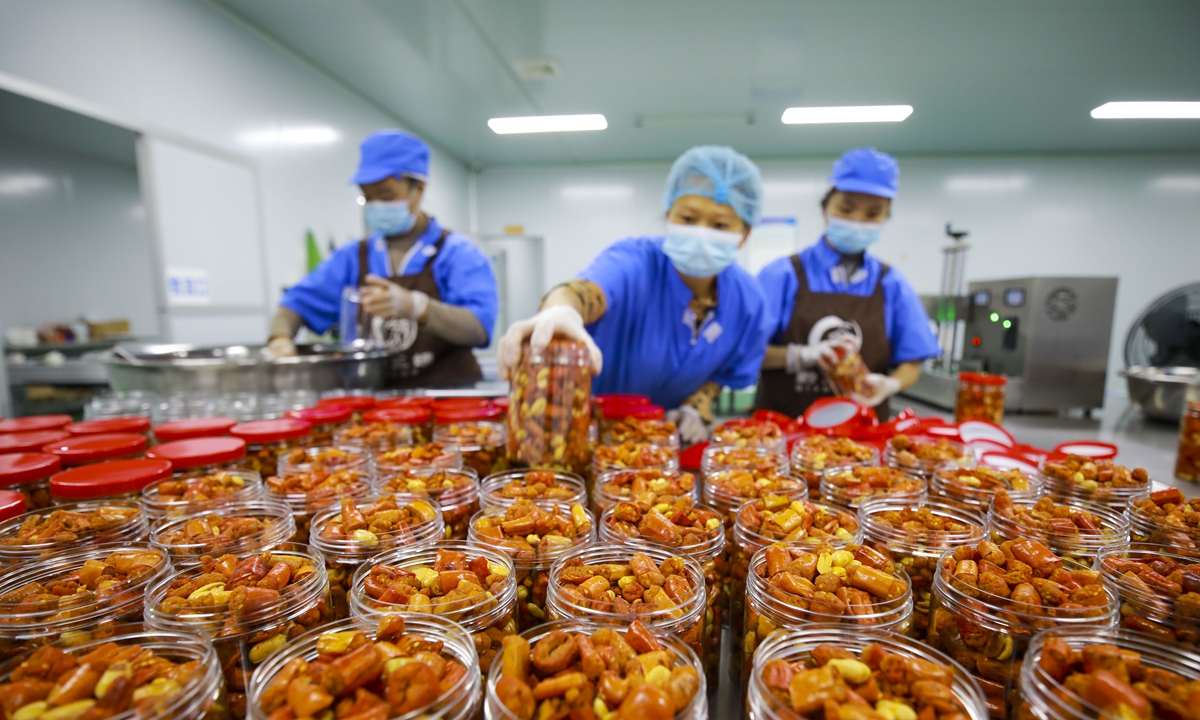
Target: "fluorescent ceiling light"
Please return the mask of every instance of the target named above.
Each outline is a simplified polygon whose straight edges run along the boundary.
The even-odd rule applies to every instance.
[[[53,181],[49,178],[42,175],[18,173],[0,176],[0,194],[9,195],[17,195],[35,192],[52,187]]]
[[[1156,190],[1178,192],[1200,192],[1200,175],[1167,175],[1154,179],[1150,184],[1151,189]]]
[[[1108,102],[1092,110],[1090,114],[1092,118],[1101,119],[1200,119],[1200,102]]]
[[[628,185],[578,185],[574,186],[564,186],[561,190],[561,198],[569,200],[621,200],[633,198],[634,192],[633,187]]]
[[[340,135],[333,127],[323,126],[311,126],[309,127],[286,127],[242,133],[238,138],[243,144],[260,147],[291,146],[322,145],[333,143],[340,139]]]
[[[607,128],[606,116],[600,114],[541,116],[493,118],[488,121],[488,126],[497,134],[512,134],[603,130]]]
[[[912,114],[914,108],[909,105],[880,105],[874,106],[808,107],[797,107],[789,108],[783,113],[782,120],[783,124],[816,124],[839,123],[880,122],[901,122]]]
[[[1008,175],[986,176],[956,176],[948,178],[945,182],[944,189],[949,192],[977,192],[988,193],[1018,191],[1023,189],[1028,185],[1029,177],[1022,175]]]

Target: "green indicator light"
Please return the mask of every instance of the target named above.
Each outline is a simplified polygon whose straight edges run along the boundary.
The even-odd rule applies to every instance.
[[[1007,329],[1011,328],[1012,324],[1010,320],[1004,320],[1002,324],[1003,329]]]
[[[994,312],[989,315],[991,322],[995,322],[999,321],[1000,317],[998,313]]]

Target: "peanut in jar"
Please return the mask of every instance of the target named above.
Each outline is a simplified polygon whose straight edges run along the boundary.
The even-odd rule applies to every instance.
[[[794,475],[804,479],[808,486],[810,494],[817,495],[820,491],[820,482],[826,470],[832,467],[867,466],[879,466],[879,451],[874,447],[856,442],[848,438],[818,434],[803,438],[796,442],[791,451],[791,464]]]
[[[971,453],[961,444],[943,438],[911,436],[899,433],[888,440],[883,453],[883,464],[915,477],[924,478],[930,477],[938,465],[945,462],[968,464],[972,459]]]
[[[699,493],[695,476],[689,472],[655,469],[605,471],[597,476],[593,494],[593,506],[597,512],[602,512],[620,502],[635,502],[644,509],[661,504],[670,504],[683,497],[695,499]]]
[[[513,371],[511,383],[507,441],[509,459],[514,463],[536,468],[564,470],[584,474],[590,469],[589,431],[591,420],[591,376],[589,351],[583,342],[554,338],[540,355],[533,353],[527,340],[522,346],[520,359]]]
[[[311,425],[305,421],[285,418],[241,423],[230,428],[229,434],[246,442],[246,455],[235,469],[258,473],[264,479],[278,475],[279,458],[288,454],[293,450],[307,445],[311,430]]]
[[[160,520],[151,528],[150,542],[165,552],[174,567],[180,568],[201,563],[204,557],[228,554],[246,555],[264,551],[287,542],[295,535],[295,521],[290,507],[276,500],[256,499],[231,503],[214,512],[201,511],[194,514]]]
[[[1166,488],[1139,499],[1131,499],[1125,513],[1130,522],[1130,538],[1132,547],[1137,548],[1141,547],[1154,548],[1161,546],[1171,547],[1173,552],[1191,556],[1200,554],[1200,497],[1187,499],[1179,488]]]
[[[1200,399],[1188,403],[1181,418],[1178,448],[1174,472],[1175,476],[1180,479],[1195,482],[1200,482]]]
[[[549,470],[527,469],[513,469],[493,474],[484,478],[481,484],[481,502],[484,507],[503,507],[524,499],[544,507],[559,505],[568,508],[576,504],[587,505],[587,491],[584,479],[573,473]]]
[[[1034,500],[1042,493],[1040,478],[1017,469],[999,469],[986,466],[966,466],[953,462],[938,464],[929,482],[929,494],[964,510],[986,514],[996,494],[1002,490],[1006,491],[1010,498],[1021,501]]]
[[[362,499],[372,491],[370,471],[366,454],[353,449],[325,447],[321,448],[297,448],[281,459],[279,475],[264,479],[267,498],[281,500],[292,508],[296,520],[297,531],[294,542],[308,542],[311,520],[316,513],[336,504],[345,497]]]
[[[849,508],[857,508],[863,500],[873,496],[891,496],[914,500],[924,497],[926,490],[926,481],[920,477],[910,475],[890,467],[871,467],[851,466],[828,469],[821,483],[821,497],[823,501]]]
[[[395,493],[427,498],[436,504],[440,510],[443,518],[445,539],[465,540],[468,536],[470,519],[480,508],[480,488],[477,474],[472,469],[449,469],[426,468],[401,471],[391,475],[380,474],[377,478],[380,493]]]
[[[481,421],[459,421],[436,426],[434,432],[434,441],[456,450],[461,454],[463,466],[473,469],[482,477],[505,470],[509,463],[506,455],[505,426],[499,422]]]
[[[92,500],[31,511],[0,523],[0,564],[11,565],[32,561],[44,555],[79,547],[110,543],[133,542],[145,539],[148,532],[147,520],[139,503],[126,499]]]
[[[1193,557],[1172,553],[1167,547],[1132,549],[1114,547],[1101,550],[1094,567],[1116,588],[1121,600],[1119,624],[1123,628],[1148,636],[1153,642],[1175,645],[1194,651],[1200,644],[1200,561]]]
[[[1151,480],[1146,470],[1142,468],[1131,469],[1107,459],[1099,459],[1078,455],[1068,455],[1061,459],[1048,459],[1042,463],[1041,472],[1043,484],[1048,492],[1057,496],[1077,498],[1106,505],[1118,511],[1123,511],[1129,499],[1147,495],[1151,489]]]
[[[1106,547],[1127,545],[1130,537],[1130,521],[1125,515],[1096,503],[1070,498],[1039,497],[1036,501],[1015,501],[1003,490],[996,495],[987,517],[988,527],[992,541],[997,543],[1024,538],[1034,538],[1047,545],[1054,553],[1063,557],[1074,567],[1087,568],[1092,566],[1098,553]]]
[[[962,372],[958,374],[955,407],[955,422],[959,423],[970,420],[981,420],[999,425],[1003,421],[1007,381],[1005,377],[984,373]]]

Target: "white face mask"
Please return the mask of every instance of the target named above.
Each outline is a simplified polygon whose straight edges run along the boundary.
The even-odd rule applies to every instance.
[[[686,276],[702,278],[715,276],[736,262],[738,248],[743,236],[736,232],[719,230],[704,226],[668,223],[663,246],[663,250],[678,271]]]

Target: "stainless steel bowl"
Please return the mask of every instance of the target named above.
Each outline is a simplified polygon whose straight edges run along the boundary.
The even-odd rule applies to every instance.
[[[1200,369],[1189,367],[1155,367],[1131,366],[1121,373],[1126,379],[1130,401],[1139,408],[1147,418],[1174,423],[1178,422],[1188,401],[1200,398]]]
[[[180,395],[220,395],[230,393],[268,394],[305,390],[320,392],[336,389],[377,389],[383,386],[386,352],[362,351],[327,345],[301,345],[295,357],[272,359],[262,346],[199,347],[188,345],[123,344],[117,347],[106,361],[110,383],[116,392],[149,391],[164,396]]]

